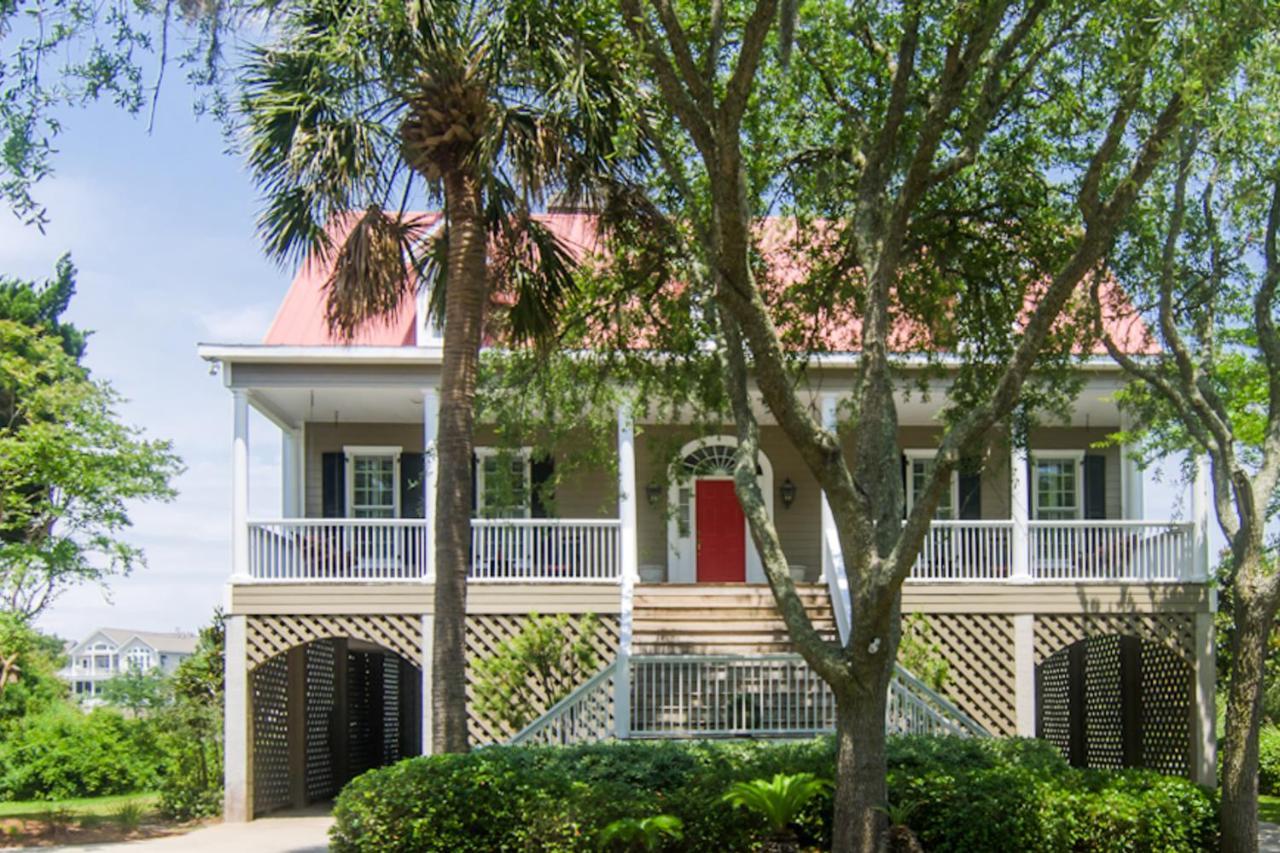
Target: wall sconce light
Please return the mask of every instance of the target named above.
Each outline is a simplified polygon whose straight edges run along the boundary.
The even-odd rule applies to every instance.
[[[648,503],[650,507],[656,507],[661,496],[661,487],[656,481],[652,480],[645,486],[645,492]]]
[[[789,509],[792,505],[796,497],[797,491],[797,487],[789,477],[784,480],[779,489],[780,495],[784,509]]]

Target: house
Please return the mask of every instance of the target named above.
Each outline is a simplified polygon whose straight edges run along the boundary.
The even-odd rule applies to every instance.
[[[430,541],[441,339],[424,295],[387,322],[369,325],[348,345],[331,338],[324,321],[323,264],[303,265],[261,345],[200,345],[200,356],[219,367],[232,399],[233,545],[227,607],[226,816],[230,821],[330,797],[356,772],[422,751],[430,732],[434,557]],[[1125,423],[1113,397],[1125,380],[1109,359],[1088,357],[1079,366],[1081,386],[1069,418],[1034,429],[1025,448],[996,433],[982,467],[957,473],[902,598],[905,612],[923,615],[950,673],[940,694],[901,671],[893,685],[886,724],[896,729],[1046,737],[1080,766],[1148,766],[1210,783],[1214,774],[1212,594],[1208,573],[1206,479],[1197,477],[1189,521],[1145,516],[1142,472],[1126,448],[1098,444]],[[572,474],[559,484],[554,517],[530,498],[549,461],[493,451],[492,427],[478,425],[467,628],[469,654],[485,656],[533,612],[599,616],[594,643],[608,665],[521,733],[472,718],[474,740],[562,742],[600,737],[808,735],[832,726],[831,694],[791,652],[727,474],[736,441],[730,426],[695,433],[691,424],[636,417],[625,406],[616,413],[616,467]],[[831,518],[819,488],[777,425],[763,419],[759,477],[788,559],[818,625],[834,636],[848,631],[847,581]],[[280,429],[283,503],[275,518],[248,517],[249,414],[251,407]],[[906,501],[930,469],[941,395],[904,394],[898,403]],[[811,359],[812,403],[830,424],[850,386],[857,354],[835,352]],[[581,252],[591,248],[587,216],[558,212],[543,221]],[[501,475],[520,487],[497,494],[489,485]],[[919,366],[903,356],[908,381]]]
[[[100,627],[82,641],[70,644],[67,650],[68,665],[58,674],[72,685],[73,694],[85,704],[97,704],[100,700],[98,696],[101,682],[131,671],[173,673],[181,661],[191,656],[195,651],[196,637],[190,634],[141,631]]]

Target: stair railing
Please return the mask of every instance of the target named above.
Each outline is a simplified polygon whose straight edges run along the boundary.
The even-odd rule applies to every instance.
[[[619,661],[615,660],[560,700],[510,739],[509,744],[565,745],[609,739],[615,734],[614,683]]]

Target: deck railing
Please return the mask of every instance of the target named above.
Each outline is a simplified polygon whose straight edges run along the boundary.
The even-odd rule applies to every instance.
[[[615,519],[589,520],[534,519],[473,519],[472,524],[472,560],[471,579],[481,581],[616,581],[620,574],[620,522]]]
[[[613,678],[630,677],[629,729],[624,735],[631,738],[804,737],[835,730],[835,700],[828,685],[796,654],[744,656],[708,655],[631,655],[625,667],[629,676],[620,676],[617,661],[559,702],[513,738],[512,743],[564,744],[600,740],[618,735],[610,726],[613,717]],[[887,732],[987,736],[987,730],[899,666],[891,683],[885,723]]]
[[[914,580],[983,581],[1008,579],[1011,572],[1014,525],[1012,521],[1003,520],[981,521],[957,521],[939,520],[933,522],[925,538],[911,575]]]
[[[1012,520],[935,521],[925,539],[909,580],[920,582],[995,582],[1006,581],[1083,582],[1160,582],[1204,580],[1193,576],[1195,537],[1191,523],[1151,521],[1032,521],[1020,529]],[[276,519],[248,522],[249,578],[263,582],[352,581],[407,581],[427,579],[429,535],[426,522],[419,519]],[[621,525],[617,519],[472,519],[470,579],[483,582],[617,582],[621,564]],[[833,565],[823,565],[829,584],[841,580]],[[839,545],[832,530],[826,551],[838,557]]]
[[[1190,580],[1193,563],[1194,531],[1192,523],[1088,520],[1084,521],[1033,521],[1028,526],[1030,574],[1038,580],[1097,581],[1133,580],[1144,581]]]
[[[422,579],[426,574],[427,532],[424,521],[412,519],[280,519],[248,522],[249,572],[253,580],[286,582],[351,580],[366,581],[401,581]]]

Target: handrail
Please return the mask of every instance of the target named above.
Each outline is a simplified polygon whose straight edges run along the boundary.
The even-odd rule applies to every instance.
[[[852,621],[850,591],[838,536],[834,528],[828,528],[823,532],[827,539],[824,555],[825,564],[823,568],[839,639],[842,644],[846,643],[850,635]]]
[[[572,729],[560,730],[558,738],[553,737],[553,728],[563,717],[567,717],[579,706],[591,700],[596,691],[614,676],[619,665],[616,659],[553,705],[537,718],[514,735],[508,742],[513,745],[537,741],[545,743],[571,743],[575,741],[565,737],[572,734]],[[612,716],[607,711],[600,709],[595,716],[598,720]],[[602,727],[611,731],[613,726],[606,724]],[[606,698],[611,693],[605,692]]]
[[[568,744],[620,737],[785,736],[833,731],[835,702],[828,686],[812,672],[798,654],[775,653],[755,655],[635,655],[622,667],[616,659],[513,736],[508,743]],[[990,737],[988,730],[901,666],[896,664],[886,711],[886,728],[897,733],[945,733],[969,737]],[[616,717],[610,680],[619,677],[619,669],[624,668],[629,683],[641,677],[628,693],[634,702],[652,705],[631,710],[632,731],[619,733],[612,724]],[[768,704],[783,697],[770,680],[781,675],[791,687],[799,686],[806,698],[799,706],[793,693],[775,709]],[[729,718],[705,717],[714,705],[730,700]],[[654,713],[666,717],[674,713],[679,718],[654,724]],[[760,718],[740,713],[748,705]]]

